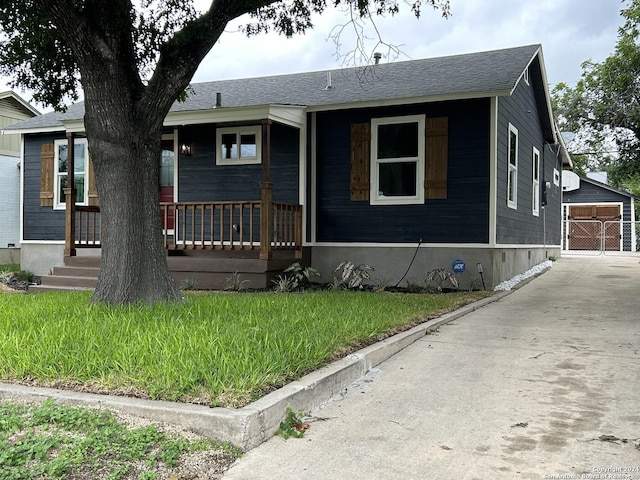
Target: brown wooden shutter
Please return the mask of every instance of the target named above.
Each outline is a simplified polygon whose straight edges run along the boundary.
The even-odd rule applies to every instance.
[[[92,162],[89,156],[88,167],[88,206],[97,206],[99,205],[97,189],[96,190],[95,176]]]
[[[368,201],[370,189],[370,152],[371,130],[370,123],[351,124],[351,151],[350,184],[350,201]]]
[[[426,157],[425,180],[425,199],[447,199],[447,177],[448,143],[448,117],[426,118]]]
[[[54,143],[48,143],[41,146],[40,162],[41,170],[40,197],[40,205],[46,207],[52,207],[54,199]]]

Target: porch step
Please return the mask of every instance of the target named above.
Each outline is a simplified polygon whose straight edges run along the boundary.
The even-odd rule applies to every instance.
[[[59,285],[31,285],[28,289],[28,293],[35,293],[58,292],[67,292],[88,291],[92,291],[94,288],[78,287],[67,286]]]
[[[40,285],[34,285],[29,287],[29,292],[39,292],[61,290],[93,290],[97,283],[99,268],[77,267],[64,267],[55,267],[52,275],[42,276]]]
[[[309,258],[298,259],[290,257],[262,260],[254,256],[248,257],[234,257],[227,254],[220,255],[210,252],[209,254],[168,256],[168,265],[175,282],[180,288],[194,288],[200,290],[222,290],[227,287],[228,279],[237,274],[245,287],[252,289],[261,289],[273,286],[272,281],[294,262],[299,261],[304,265],[308,265]],[[78,257],[64,257],[65,266],[55,267],[51,275],[41,276],[41,285],[29,286],[29,292],[62,291],[92,290],[96,288],[100,265],[100,257],[96,256]]]

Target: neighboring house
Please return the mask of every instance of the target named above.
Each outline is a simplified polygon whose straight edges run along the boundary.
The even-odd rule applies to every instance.
[[[424,281],[427,272],[437,268],[456,269],[465,288],[477,280],[481,263],[487,289],[553,256],[561,255],[561,170],[570,161],[552,115],[541,45],[532,45],[501,50],[336,70],[194,84],[187,101],[175,104],[165,121],[160,187],[166,243],[169,253],[226,255],[237,252],[269,262],[294,249],[286,264],[298,259],[319,269],[327,282],[342,261],[373,265],[375,279],[389,283]],[[81,104],[72,105],[65,113],[51,113],[7,129],[22,136],[24,143],[23,262],[30,270],[41,274],[62,263],[65,249],[65,199],[67,138],[75,138],[75,164],[78,207],[75,241],[66,245],[67,253],[99,245],[99,237],[89,233],[99,201],[92,182]],[[171,270],[196,271],[169,257]],[[233,273],[238,265],[222,267],[215,267]]]
[[[563,249],[567,251],[624,252],[635,252],[639,250],[638,239],[638,225],[636,219],[634,202],[640,199],[630,193],[588,177],[580,176],[570,171],[563,171]]]
[[[12,249],[19,248],[20,238],[20,179],[21,157],[21,142],[20,137],[13,135],[0,135],[0,263],[19,263],[19,252]],[[12,91],[0,92],[0,130],[12,125],[40,114],[37,110]]]

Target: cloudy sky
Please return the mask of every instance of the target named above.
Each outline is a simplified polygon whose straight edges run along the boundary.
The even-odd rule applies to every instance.
[[[398,16],[376,20],[376,25],[384,42],[399,46],[402,54],[395,59],[382,44],[377,46],[373,31],[369,29],[367,51],[379,50],[384,55],[382,62],[404,59],[417,59],[542,43],[549,83],[553,85],[559,82],[574,83],[581,77],[581,63],[589,59],[600,62],[613,52],[617,36],[617,30],[622,24],[621,10],[627,3],[621,0],[450,0],[452,16],[445,20],[437,10],[425,9],[419,21],[406,10]],[[345,57],[338,58],[335,44],[331,39],[332,30],[345,22],[347,17],[343,11],[332,10],[314,19],[315,29],[307,34],[289,39],[272,34],[248,39],[237,31],[237,24],[231,25],[196,73],[193,81],[202,81],[339,68],[344,65]],[[346,54],[353,49],[354,39],[345,34],[340,53]]]
[[[365,47],[369,54],[376,50],[384,54],[382,62],[433,57],[503,48],[538,43],[542,44],[548,79],[552,86],[559,82],[573,84],[580,78],[582,62],[589,59],[600,62],[613,52],[617,36],[617,29],[623,23],[619,12],[628,2],[621,0],[451,0],[451,18],[443,19],[440,12],[425,8],[419,21],[406,10],[395,17],[376,19],[376,26],[384,43],[398,46],[401,53],[400,57],[392,55],[383,45],[376,45],[375,31],[369,29],[366,34],[370,38]],[[218,43],[201,65],[194,78],[194,82],[341,68],[349,61],[348,53],[353,49],[355,38],[349,35],[349,27],[345,30],[340,51],[331,39],[332,31],[347,21],[345,11],[329,10],[320,17],[314,18],[315,29],[305,34],[289,39],[273,34],[247,38],[237,31],[238,23],[246,23],[248,19],[230,24]],[[195,0],[196,5],[207,5],[211,0]],[[31,97],[28,92],[19,92],[28,101]]]

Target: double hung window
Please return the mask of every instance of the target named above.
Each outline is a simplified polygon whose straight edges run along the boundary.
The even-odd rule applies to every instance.
[[[415,204],[424,203],[425,133],[425,116],[421,115],[409,116],[371,119],[371,145],[370,196],[371,204]]]
[[[76,191],[76,203],[80,205],[88,205],[88,171],[89,165],[88,158],[87,139],[76,139],[74,143],[74,161],[73,184]],[[55,199],[54,208],[59,209],[64,209],[66,205],[64,189],[70,187],[68,183],[68,141],[66,140],[56,140],[54,146],[54,163],[55,167],[54,198]]]
[[[532,186],[532,213],[535,217],[539,215],[540,199],[540,154],[539,150],[535,147],[533,147],[532,161],[533,169],[532,175],[533,179]]]
[[[507,203],[510,208],[517,209],[517,195],[518,173],[518,130],[513,125],[509,124],[508,153],[508,168],[507,191]]]

